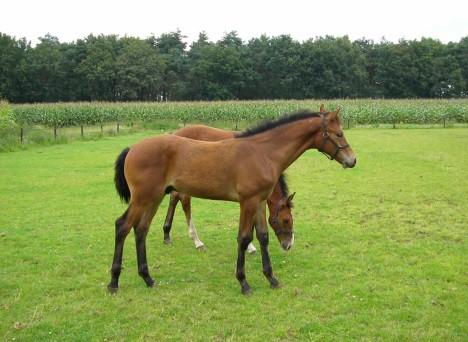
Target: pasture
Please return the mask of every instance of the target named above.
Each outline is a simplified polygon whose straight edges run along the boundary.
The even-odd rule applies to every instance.
[[[181,208],[177,209],[172,232],[173,245],[164,246],[162,228],[167,206],[167,198],[155,217],[148,236],[148,263],[158,286],[148,290],[137,273],[134,239],[130,235],[125,243],[124,263],[118,295],[110,295],[106,290],[114,245],[114,221],[126,208],[118,200],[113,183],[113,162],[122,149],[146,136],[159,133],[155,131],[30,149],[0,154],[0,334],[2,340],[32,341],[43,340],[66,341],[177,340],[212,341],[279,340],[467,340],[467,285],[468,169],[468,130],[464,128],[445,129],[350,129],[345,134],[357,156],[357,167],[345,170],[316,151],[308,151],[287,170],[290,191],[296,191],[294,212],[296,241],[291,252],[283,252],[270,228],[270,252],[274,271],[283,287],[272,291],[261,271],[260,253],[246,257],[246,271],[254,293],[248,297],[241,295],[234,275],[237,249],[238,204],[193,199],[194,220],[200,237],[207,247],[206,251],[197,251],[188,236]]]

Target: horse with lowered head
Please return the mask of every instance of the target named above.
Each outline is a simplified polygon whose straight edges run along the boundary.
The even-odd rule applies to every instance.
[[[278,233],[284,230],[290,232],[293,228],[293,219],[291,210],[293,206],[292,200],[295,194],[289,194],[289,191],[285,176],[282,173],[271,194],[267,199],[267,205],[269,212],[268,222],[275,232]],[[170,200],[163,228],[164,232],[164,242],[167,244],[171,243],[170,233],[171,229],[176,207],[180,200],[186,219],[189,235],[193,241],[197,249],[204,249],[204,244],[199,237],[193,221],[191,206],[191,196],[173,190],[170,195]],[[180,129],[172,134],[196,140],[207,141],[216,141],[234,138],[240,132],[229,131],[202,125],[192,125]],[[256,249],[252,242],[247,246],[248,253],[254,253]]]

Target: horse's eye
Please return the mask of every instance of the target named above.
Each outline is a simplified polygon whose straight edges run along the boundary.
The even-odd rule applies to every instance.
[[[336,134],[338,136],[336,137],[342,138],[343,137],[343,133],[341,132],[340,132]]]
[[[284,219],[283,222],[283,224],[286,224],[284,225],[289,224],[289,219]]]

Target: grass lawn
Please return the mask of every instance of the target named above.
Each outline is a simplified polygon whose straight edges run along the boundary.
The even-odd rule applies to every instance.
[[[270,246],[273,268],[283,287],[272,291],[262,273],[260,253],[247,257],[246,272],[254,295],[243,297],[234,275],[237,249],[236,241],[239,209],[237,204],[193,199],[193,213],[200,237],[208,249],[203,252],[196,250],[188,236],[181,209],[177,210],[172,234],[173,245],[163,245],[162,225],[166,212],[167,198],[156,216],[148,237],[148,260],[151,274],[157,282],[156,288],[148,289],[137,274],[134,235],[127,237],[119,293],[111,296],[106,291],[114,246],[114,221],[125,209],[115,193],[113,182],[113,162],[122,149],[152,132],[44,147],[0,154],[0,339],[7,341],[63,341],[184,340],[193,341],[350,340],[415,340],[466,341],[468,337],[468,265],[467,261],[468,203],[468,128],[446,129],[353,129],[345,132],[359,162],[355,169],[345,170],[316,151],[306,152],[287,172],[291,191],[296,191],[294,215],[297,241],[290,252],[282,251],[272,231]]]

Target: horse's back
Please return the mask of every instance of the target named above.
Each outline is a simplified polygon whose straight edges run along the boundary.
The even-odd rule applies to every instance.
[[[178,130],[172,134],[179,136],[202,141],[216,141],[233,138],[234,136],[234,132],[211,127],[202,125],[191,125],[193,126],[188,126]]]

